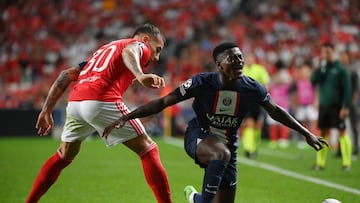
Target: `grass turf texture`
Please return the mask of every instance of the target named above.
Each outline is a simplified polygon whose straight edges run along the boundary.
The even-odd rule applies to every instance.
[[[341,158],[333,158],[334,151],[330,151],[328,155],[328,163],[325,171],[315,171],[311,169],[316,155],[312,149],[301,150],[296,148],[295,144],[286,149],[270,149],[263,143],[258,157],[254,163],[249,165],[243,157],[243,152],[239,148],[238,181],[236,203],[319,203],[324,199],[332,197],[340,200],[344,203],[351,203],[360,202],[360,170],[359,161],[353,163],[352,170],[347,172],[341,171]],[[147,203],[156,202],[145,181],[139,158],[125,147],[120,145],[107,149],[100,139],[91,140],[84,142],[80,153],[73,163],[64,170],[57,181],[43,197],[40,202],[52,203],[83,202],[90,203],[94,202]],[[23,202],[28,194],[34,179],[45,160],[56,151],[59,141],[48,138],[35,137],[31,138],[16,138],[2,137],[0,141],[0,202],[12,203]],[[182,140],[154,139],[158,143],[163,163],[169,177],[174,203],[186,202],[183,193],[183,189],[186,185],[191,184],[201,191],[203,172],[186,154],[182,146]],[[342,185],[354,189],[356,194],[276,173],[256,166],[258,164],[269,164],[273,166],[307,176]]]

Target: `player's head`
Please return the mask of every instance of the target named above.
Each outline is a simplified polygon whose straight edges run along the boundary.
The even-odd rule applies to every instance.
[[[224,76],[230,80],[236,79],[241,77],[242,75],[242,71],[244,64],[243,54],[242,53],[240,49],[236,44],[229,42],[224,42],[215,47],[213,51],[213,58],[219,70]]]
[[[213,58],[215,62],[219,62],[218,61],[217,59],[220,54],[221,54],[226,50],[231,48],[238,47],[236,44],[229,42],[226,42],[222,43],[216,46],[213,51]]]
[[[150,61],[158,61],[159,59],[160,53],[162,50],[166,41],[164,36],[161,32],[159,28],[149,23],[147,23],[138,27],[134,32],[133,36],[135,39],[135,37],[149,45],[149,46],[151,50],[151,56]]]
[[[332,43],[328,42],[324,43],[323,43],[321,47],[321,54],[322,58],[328,61],[332,61],[334,60],[333,56],[334,58],[334,45]]]
[[[160,30],[159,28],[154,25],[149,23],[146,23],[136,28],[136,30],[134,32],[132,37],[133,37],[140,34],[146,34],[150,36],[155,38],[159,37],[161,37],[165,44],[165,40],[166,41],[164,36]]]

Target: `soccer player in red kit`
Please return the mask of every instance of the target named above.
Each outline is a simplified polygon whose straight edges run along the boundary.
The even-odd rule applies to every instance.
[[[61,144],[57,151],[45,162],[36,178],[26,202],[37,202],[57,179],[63,169],[70,164],[78,153],[83,140],[96,131],[101,135],[105,127],[113,122],[119,117],[126,114],[130,111],[122,101],[122,95],[135,79],[146,87],[157,88],[165,86],[164,79],[154,74],[144,74],[142,69],[152,61],[157,61],[164,46],[165,40],[164,36],[156,26],[149,24],[144,24],[135,30],[132,38],[117,40],[103,46],[85,61],[76,66],[63,71],[58,77],[52,86],[37,120],[36,127],[40,136],[47,135],[51,130],[53,126],[52,112],[56,103],[72,81],[77,81],[70,94],[66,111],[66,120],[61,137]],[[108,139],[104,139],[105,145],[110,146],[122,143],[140,156],[145,177],[158,202],[165,203],[172,202],[169,185],[166,172],[160,160],[157,144],[148,136],[142,124],[137,118],[130,121],[126,127],[112,132]]]

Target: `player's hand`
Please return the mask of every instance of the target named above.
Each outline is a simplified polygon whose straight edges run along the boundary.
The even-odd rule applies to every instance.
[[[323,137],[319,137],[312,134],[309,134],[306,138],[307,143],[317,151],[321,150],[324,146],[325,144],[328,148],[328,144]]]
[[[125,118],[124,120],[122,116],[121,118],[117,120],[107,127],[105,128],[103,133],[102,136],[103,137],[106,139],[114,128],[118,129],[124,126],[126,121]]]
[[[41,111],[38,117],[36,125],[36,129],[38,129],[38,132],[37,132],[40,136],[44,136],[48,135],[50,131],[51,131],[54,125],[53,116],[52,118],[52,113],[50,112],[45,111]]]
[[[164,78],[161,77],[155,74],[142,74],[137,76],[136,77],[136,78],[140,83],[141,84],[146,87],[151,88],[156,88],[165,87],[165,82]]]

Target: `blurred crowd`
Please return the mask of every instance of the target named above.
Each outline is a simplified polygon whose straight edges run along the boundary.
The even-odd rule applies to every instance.
[[[150,22],[160,27],[166,36],[167,42],[160,61],[148,70],[162,75],[167,79],[168,87],[175,87],[195,73],[215,70],[211,55],[212,48],[218,43],[225,40],[235,41],[241,47],[244,54],[255,54],[257,63],[263,65],[271,75],[285,70],[285,81],[289,83],[294,82],[301,66],[305,64],[314,69],[319,63],[319,44],[328,41],[334,43],[339,54],[345,52],[349,57],[349,66],[352,71],[360,72],[360,2],[356,0],[335,0],[331,1],[321,0],[201,0],[194,1],[190,0],[64,0],[2,0],[0,10],[0,108],[13,109],[40,109],[50,86],[60,71],[84,60],[99,46],[109,41],[130,36],[137,25],[146,22]],[[136,84],[126,94],[130,94],[131,101],[127,101],[129,105],[135,106],[163,94],[165,90],[147,90]],[[184,104],[175,108],[173,114],[181,114],[190,105]],[[65,105],[66,97],[58,105]]]

